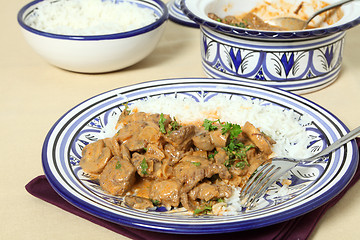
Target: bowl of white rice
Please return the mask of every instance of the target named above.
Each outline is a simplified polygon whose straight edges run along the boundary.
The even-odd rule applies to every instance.
[[[125,68],[137,63],[149,55],[156,47],[162,36],[168,17],[168,10],[165,4],[160,0],[36,0],[25,5],[18,13],[17,19],[26,40],[35,51],[52,65],[71,71],[85,73],[99,73],[115,71]]]
[[[319,90],[333,83],[337,78],[341,69],[343,54],[344,39],[347,30],[356,26],[360,23],[360,2],[356,1],[346,4],[335,10],[326,12],[314,18],[310,23],[308,29],[300,30],[293,30],[265,27],[273,18],[282,17],[293,17],[306,20],[313,12],[339,0],[256,0],[252,1],[244,0],[181,0],[181,8],[186,16],[200,25],[200,38],[201,60],[204,71],[208,76],[218,79],[222,78],[245,81],[264,85],[279,88],[301,94]],[[253,21],[258,18],[262,21]]]

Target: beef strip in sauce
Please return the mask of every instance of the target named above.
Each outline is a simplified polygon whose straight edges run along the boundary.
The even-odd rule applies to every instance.
[[[242,187],[250,176],[259,165],[266,161],[270,161],[268,157],[272,154],[271,147],[274,142],[251,124],[247,122],[235,137],[231,135],[229,131],[223,131],[221,121],[212,121],[212,129],[207,129],[203,126],[189,124],[182,126],[168,115],[164,114],[151,114],[140,112],[130,114],[125,110],[119,118],[118,124],[121,128],[113,138],[107,138],[87,145],[84,149],[80,165],[84,171],[98,178],[102,189],[110,194],[124,197],[125,204],[131,207],[139,209],[146,209],[158,205],[168,208],[184,207],[192,212],[198,209],[208,209],[220,199],[230,197],[232,193],[231,185],[237,187]]]
[[[115,156],[108,163],[100,175],[99,179],[100,181],[100,186],[107,192],[113,195],[118,195],[122,196],[129,191],[135,182],[136,178],[135,174],[136,170],[135,168],[128,160]]]

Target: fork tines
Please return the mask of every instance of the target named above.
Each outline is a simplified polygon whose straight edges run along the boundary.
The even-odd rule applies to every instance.
[[[269,186],[277,180],[274,176],[281,168],[277,167],[269,162],[267,162],[258,169],[249,179],[241,191],[240,196],[243,211],[253,208],[257,200],[265,193]]]

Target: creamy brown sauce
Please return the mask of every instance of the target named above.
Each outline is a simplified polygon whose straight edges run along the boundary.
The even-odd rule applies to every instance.
[[[128,206],[139,209],[146,209],[155,206],[164,206],[170,208],[184,207],[188,210],[200,213],[211,213],[211,207],[219,201],[232,195],[232,186],[239,187],[243,186],[256,168],[264,162],[269,161],[272,153],[271,147],[274,141],[262,133],[249,122],[240,128],[237,124],[223,123],[219,121],[204,121],[204,125],[194,124],[182,125],[168,115],[138,112],[130,114],[124,110],[117,123],[122,128],[112,138],[102,139],[87,145],[83,150],[80,165],[86,173],[97,178],[103,190],[111,195],[125,196],[125,202]]]

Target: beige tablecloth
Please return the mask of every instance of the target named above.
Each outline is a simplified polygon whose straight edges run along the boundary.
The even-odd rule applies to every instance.
[[[129,68],[114,73],[89,75],[70,72],[59,69],[48,64],[29,47],[23,38],[16,20],[17,11],[28,1],[24,0],[3,1],[2,12],[0,16],[1,31],[0,58],[0,116],[1,130],[0,147],[1,153],[0,182],[1,186],[0,203],[0,239],[124,239],[126,238],[59,209],[32,196],[25,191],[24,186],[33,178],[43,173],[41,162],[41,149],[45,136],[56,120],[72,107],[84,100],[102,92],[126,85],[145,81],[169,78],[190,77],[206,77],[201,67],[200,59],[199,30],[168,22],[164,36],[154,52],[143,61]],[[337,81],[325,89],[303,96],[326,108],[337,116],[351,129],[360,125],[360,111],[358,106],[360,90],[360,26],[347,32],[342,71]],[[336,206],[326,213],[312,234],[312,239],[360,239],[360,183],[357,183]]]

